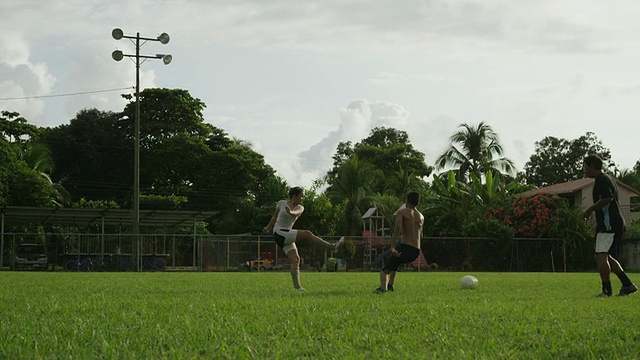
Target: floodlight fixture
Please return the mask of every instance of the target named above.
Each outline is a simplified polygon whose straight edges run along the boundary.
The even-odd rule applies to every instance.
[[[162,59],[163,63],[166,65],[170,64],[172,60],[172,55],[168,54],[156,54],[156,56],[158,59]]]
[[[112,56],[113,60],[117,61],[121,61],[124,57],[124,56],[123,52],[119,50],[116,50],[112,52]]]
[[[170,39],[169,35],[166,33],[161,33],[156,39],[164,45],[168,43],[169,43]]]
[[[124,35],[122,30],[119,28],[114,28],[112,31],[112,36],[115,40],[119,40],[123,38]]]

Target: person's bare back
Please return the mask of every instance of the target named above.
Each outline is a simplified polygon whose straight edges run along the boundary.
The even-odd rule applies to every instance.
[[[424,216],[414,207],[409,206],[398,211],[396,215],[396,229],[394,233],[393,240],[395,242],[401,233],[403,240],[400,242],[414,247],[420,249],[421,243],[424,220]]]

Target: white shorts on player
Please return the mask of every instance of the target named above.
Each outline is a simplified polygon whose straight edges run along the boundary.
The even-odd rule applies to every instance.
[[[292,229],[291,230],[285,229],[275,229],[273,233],[283,237],[284,239],[282,248],[285,254],[288,254],[292,250],[298,250],[295,242],[298,234],[298,230]]]

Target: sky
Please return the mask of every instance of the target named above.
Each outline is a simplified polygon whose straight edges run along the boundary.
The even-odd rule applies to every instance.
[[[497,133],[505,152],[520,171],[535,152],[535,143],[550,135],[572,140],[592,131],[611,152],[612,160],[622,169],[632,168],[640,158],[640,10],[639,1],[485,0],[472,1],[276,0],[164,0],[111,1],[67,0],[63,1],[3,0],[0,4],[0,110],[17,111],[33,125],[53,127],[69,123],[81,109],[94,108],[104,111],[122,111],[126,103],[120,95],[134,92],[135,64],[127,58],[118,63],[110,57],[115,49],[134,55],[136,46],[128,39],[114,40],[110,33],[120,27],[125,35],[155,38],[163,32],[171,37],[167,45],[152,40],[141,46],[140,55],[171,54],[174,60],[168,65],[151,58],[140,66],[140,89],[155,87],[184,89],[205,103],[204,119],[230,136],[250,143],[289,185],[309,186],[331,168],[336,146],[340,141],[360,142],[375,127],[384,126],[406,131],[413,146],[424,154],[429,165],[450,146],[449,137],[463,124],[487,123]]]

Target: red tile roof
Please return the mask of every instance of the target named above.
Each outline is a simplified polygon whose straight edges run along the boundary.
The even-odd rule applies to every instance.
[[[585,178],[562,183],[552,185],[527,191],[528,192],[523,193],[524,196],[531,196],[540,193],[565,194],[570,194],[575,193],[589,186],[594,182],[594,178]],[[631,196],[640,196],[640,191],[633,188],[628,185],[617,180],[618,186],[626,188],[629,192]]]

